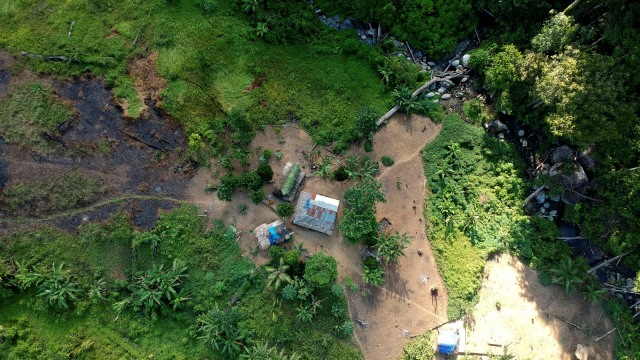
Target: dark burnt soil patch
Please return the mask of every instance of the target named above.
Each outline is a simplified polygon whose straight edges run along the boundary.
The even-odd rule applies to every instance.
[[[140,230],[148,230],[153,228],[157,222],[160,210],[170,210],[179,206],[174,202],[159,200],[148,200],[130,199],[122,203],[110,205],[94,209],[85,213],[62,217],[55,219],[54,223],[57,227],[70,232],[76,229],[82,224],[86,222],[99,222],[107,220],[117,213],[124,213],[129,217],[134,227]]]
[[[185,135],[181,128],[166,117],[156,106],[154,101],[149,98],[146,102],[148,109],[140,119],[133,120],[126,118],[115,103],[111,92],[102,81],[92,77],[86,76],[70,81],[43,80],[51,83],[56,98],[73,108],[74,115],[58,126],[55,132],[47,135],[49,141],[59,143],[61,150],[49,155],[39,155],[23,147],[0,141],[0,178],[5,184],[0,201],[1,218],[54,215],[52,211],[36,206],[29,209],[12,209],[8,207],[7,191],[20,184],[28,188],[32,184],[45,183],[54,177],[75,171],[88,179],[99,179],[106,185],[97,198],[92,198],[90,203],[76,204],[74,208],[88,206],[104,199],[128,195],[151,195],[170,198],[182,199],[186,185],[192,176],[191,166],[184,164]],[[116,211],[127,210],[136,227],[147,228],[155,225],[158,209],[170,209],[174,204],[156,200],[130,200],[122,204],[93,209],[87,213],[59,218],[53,222],[58,226],[67,230],[75,229],[87,216],[90,220],[104,220]],[[0,60],[0,91],[5,88],[11,91],[13,82],[19,79],[10,75],[7,62]]]

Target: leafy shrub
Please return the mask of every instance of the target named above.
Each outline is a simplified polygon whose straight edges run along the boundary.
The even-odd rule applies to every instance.
[[[373,136],[377,129],[376,123],[378,116],[376,111],[370,107],[366,107],[359,110],[357,117],[350,135],[353,136],[353,140],[359,140],[363,139],[368,140],[372,140]]]
[[[278,203],[276,210],[279,216],[285,218],[292,216],[294,213],[294,206],[290,203],[284,202],[279,204]]]
[[[271,259],[271,264],[276,264],[279,262],[280,258],[284,256],[284,251],[281,247],[277,246],[272,246],[269,248],[269,252]]]
[[[274,173],[271,167],[268,163],[264,162],[260,162],[260,163],[256,171],[257,175],[262,179],[263,183],[267,183],[271,181]]]
[[[403,353],[402,360],[430,360],[435,359],[435,353],[431,341],[431,333],[428,331],[406,343],[403,347]]]
[[[363,148],[365,152],[372,152],[374,150],[373,145],[373,141],[371,140],[366,140],[364,144]]]
[[[384,273],[381,267],[376,258],[372,256],[368,256],[365,260],[363,265],[364,269],[363,277],[363,281],[367,284],[375,286],[381,286],[384,282]]]
[[[477,124],[481,123],[485,121],[487,117],[484,111],[484,106],[480,100],[476,98],[465,102],[463,105],[464,114],[475,123]]]
[[[291,267],[295,266],[298,262],[299,260],[298,253],[294,250],[289,250],[291,251],[287,251],[284,255],[285,263]]]
[[[336,280],[338,274],[337,267],[337,263],[335,259],[322,253],[315,253],[306,261],[304,278],[314,286],[319,287],[324,287]]]
[[[341,165],[338,169],[335,170],[333,174],[335,180],[338,181],[344,181],[348,179],[349,177],[349,175],[345,167]]]
[[[258,204],[262,202],[266,197],[265,193],[261,190],[254,190],[256,191],[252,191],[250,195],[252,203],[257,205]]]
[[[382,156],[381,161],[383,165],[389,167],[393,165],[394,165],[395,162],[393,158],[389,156]]]
[[[344,289],[342,285],[338,284],[334,284],[331,288],[331,292],[335,297],[340,298],[344,297]]]

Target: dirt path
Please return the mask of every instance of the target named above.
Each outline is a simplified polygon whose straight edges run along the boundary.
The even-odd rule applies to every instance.
[[[383,169],[378,179],[387,198],[387,203],[377,205],[378,218],[387,218],[391,224],[390,229],[408,233],[412,238],[411,243],[405,251],[406,257],[401,258],[398,265],[385,269],[385,283],[381,289],[371,289],[363,288],[363,294],[351,294],[349,298],[353,320],[361,319],[368,324],[366,328],[358,326],[355,332],[363,347],[363,351],[367,359],[395,359],[402,350],[402,346],[410,339],[405,334],[416,335],[446,320],[446,294],[444,286],[437,269],[433,255],[425,234],[423,214],[425,194],[425,178],[420,153],[425,144],[433,140],[439,132],[439,126],[424,118],[413,116],[396,115],[389,124],[379,130],[375,137],[373,157],[377,159],[384,155],[391,156],[395,161],[394,165]],[[434,285],[440,289],[440,296],[432,302],[430,290]]]
[[[480,301],[474,309],[473,314],[475,321],[474,331],[469,333],[466,347],[468,351],[491,351],[498,354],[502,353],[502,347],[487,345],[492,344],[508,345],[508,351],[519,359],[544,360],[549,359],[572,360],[578,344],[589,346],[589,360],[613,360],[613,349],[615,338],[615,333],[596,343],[594,339],[612,329],[612,323],[602,312],[601,306],[587,302],[578,294],[567,295],[560,286],[543,287],[538,281],[536,272],[532,270],[515,258],[508,255],[502,255],[487,262],[485,270],[485,279],[479,293]],[[586,331],[579,330],[560,319],[566,320],[584,328]],[[497,309],[496,303],[500,303],[500,310]]]
[[[349,277],[359,284],[359,292],[348,291],[349,306],[353,321],[361,320],[367,323],[366,327],[356,325],[355,336],[367,359],[394,359],[402,350],[402,345],[409,340],[403,330],[414,336],[446,320],[446,294],[425,234],[423,215],[425,192],[425,180],[420,152],[424,145],[436,137],[441,128],[424,117],[396,115],[387,126],[381,127],[374,139],[374,152],[366,153],[355,148],[350,151],[379,161],[382,155],[392,156],[396,163],[388,168],[383,166],[377,180],[382,183],[388,202],[377,207],[378,219],[387,218],[391,223],[390,229],[411,235],[412,241],[398,265],[385,268],[385,284],[381,287],[367,287],[362,282],[362,263],[359,246],[346,246],[337,229],[329,236],[287,224],[296,233],[294,244],[303,243],[310,254],[322,251],[337,259],[339,266],[339,282]],[[273,211],[264,205],[254,206],[245,195],[236,191],[231,202],[219,201],[215,193],[204,193],[207,184],[217,184],[219,176],[225,173],[213,162],[211,170],[202,168],[192,180],[186,192],[187,200],[199,204],[210,216],[235,225],[242,233],[239,242],[245,253],[259,265],[269,262],[268,251],[257,252],[256,238],[249,232],[259,224],[277,219]],[[251,168],[255,168],[260,153],[267,148],[273,151],[280,150],[283,155],[281,160],[271,160],[277,182],[286,161],[299,162],[308,176],[304,189],[339,199],[343,203],[343,194],[353,183],[329,181],[312,175],[310,163],[321,163],[321,156],[332,156],[319,146],[312,151],[313,143],[308,134],[295,126],[266,129],[264,133],[258,133],[252,145],[253,158]],[[432,303],[430,288],[437,285],[440,290],[440,297]],[[245,204],[249,210],[243,215],[239,212],[240,204]],[[265,186],[265,191],[270,194],[271,186]],[[312,156],[303,156],[305,151]]]

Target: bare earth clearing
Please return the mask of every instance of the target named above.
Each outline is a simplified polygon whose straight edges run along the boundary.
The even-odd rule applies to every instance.
[[[566,360],[575,359],[574,353],[578,344],[590,347],[588,359],[603,360],[613,359],[613,348],[616,332],[596,343],[594,339],[612,329],[611,321],[602,312],[601,306],[592,304],[586,301],[578,294],[567,295],[559,285],[544,287],[539,283],[535,272],[515,258],[508,255],[501,255],[487,262],[483,285],[479,293],[480,299],[473,312],[475,325],[467,337],[467,351],[490,352],[502,355],[502,348],[497,346],[488,346],[489,343],[507,346],[509,353],[513,354],[519,359],[544,360],[551,359]],[[587,330],[581,331],[563,321],[568,321]],[[501,310],[496,309],[496,302],[500,303]]]
[[[379,220],[386,217],[391,223],[390,229],[409,233],[413,238],[399,264],[385,269],[385,284],[381,287],[367,287],[362,282],[362,261],[359,246],[346,246],[337,229],[329,236],[288,224],[295,233],[295,243],[302,242],[311,255],[322,250],[338,260],[340,281],[349,276],[361,286],[358,292],[348,292],[350,310],[353,321],[362,320],[367,326],[356,325],[355,335],[367,359],[394,359],[401,351],[402,345],[409,340],[403,330],[412,335],[418,334],[446,320],[446,293],[440,290],[439,302],[432,303],[429,290],[434,286],[444,289],[425,235],[423,217],[425,181],[420,150],[438,135],[440,127],[423,117],[397,115],[385,126],[379,130],[374,139],[375,152],[365,153],[352,148],[352,151],[379,161],[382,155],[392,156],[397,163],[389,168],[382,167],[377,180],[383,184],[383,191],[387,197],[387,203],[377,206]],[[255,237],[249,232],[261,223],[275,220],[277,216],[272,210],[262,204],[258,206],[252,205],[245,195],[236,192],[231,202],[219,201],[215,193],[205,194],[203,190],[208,183],[216,184],[218,180],[212,177],[212,170],[202,169],[196,175],[187,193],[191,200],[208,209],[209,216],[233,223],[242,233],[239,241],[247,256],[251,256],[251,252],[257,245]],[[333,197],[343,201],[343,193],[354,183],[330,181],[313,176],[309,161],[303,155],[303,151],[309,151],[313,145],[311,138],[301,129],[293,127],[267,128],[264,133],[258,133],[252,148],[255,154],[253,168],[262,149],[281,150],[283,154],[282,160],[271,160],[277,182],[283,165],[288,161],[299,162],[308,176],[304,186],[306,190]],[[268,252],[261,252],[252,259],[258,264],[265,264],[269,259]],[[248,210],[244,216],[238,212],[240,204],[247,204]],[[310,159],[316,165],[322,161],[315,153]],[[314,151],[320,151],[321,156],[331,155],[317,146]],[[418,250],[422,250],[423,256],[418,256]]]

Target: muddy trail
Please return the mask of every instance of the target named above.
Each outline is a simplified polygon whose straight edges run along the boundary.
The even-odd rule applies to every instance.
[[[125,211],[137,228],[147,229],[156,225],[158,209],[172,209],[184,197],[185,189],[194,172],[183,160],[186,141],[183,130],[164,115],[151,99],[146,99],[147,110],[140,119],[128,119],[116,104],[112,93],[101,80],[89,76],[63,81],[37,76],[25,70],[14,76],[9,70],[11,59],[0,58],[0,97],[9,95],[15,85],[35,79],[50,86],[53,90],[55,99],[71,107],[74,114],[51,132],[43,135],[56,151],[46,155],[0,140],[0,188],[3,192],[0,202],[3,232],[35,219],[49,219],[58,227],[70,231],[76,228],[84,221],[98,221],[106,219],[120,211]],[[74,174],[80,178],[100,184],[99,190],[92,198],[64,211],[52,211],[41,201],[19,208],[8,206],[6,192],[17,184],[46,184],[67,174]],[[119,199],[119,201],[104,201],[110,199]]]

